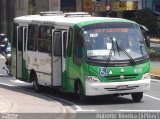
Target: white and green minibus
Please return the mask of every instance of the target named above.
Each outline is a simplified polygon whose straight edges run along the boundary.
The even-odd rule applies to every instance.
[[[138,24],[132,21],[120,18],[93,17],[87,13],[76,13],[48,12],[42,12],[37,15],[30,15],[18,17],[14,19],[12,36],[12,74],[18,79],[28,82],[33,82],[33,84],[35,91],[39,91],[42,86],[46,86],[59,89],[67,92],[74,93],[78,96],[81,101],[85,101],[87,97],[93,96],[110,95],[124,95],[131,94],[133,101],[137,102],[141,101],[144,92],[150,90],[150,76],[149,72],[150,68],[150,62],[145,41]]]

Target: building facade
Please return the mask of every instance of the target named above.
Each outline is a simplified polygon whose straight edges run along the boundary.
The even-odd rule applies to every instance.
[[[12,26],[13,20],[15,17],[28,14],[28,0],[0,0],[0,33],[3,33],[7,34],[8,38],[10,38],[10,35]]]
[[[78,12],[88,12],[93,15],[96,16],[102,16],[121,17],[132,17],[134,12],[137,11],[144,9],[150,9],[155,12],[159,14],[160,14],[160,0],[33,0],[34,2],[35,7],[34,12],[36,14],[42,11],[56,11],[73,12],[77,11]],[[26,15],[28,14],[28,1],[30,0],[0,0],[0,32],[9,33],[10,33],[10,29],[12,24],[13,18],[17,16]]]
[[[160,13],[160,0],[155,0],[154,5],[155,3],[154,11],[155,9],[155,11]]]
[[[76,12],[76,0],[61,0],[61,3],[60,8],[61,6],[60,10],[64,12]]]
[[[35,13],[38,13],[42,11],[56,11],[71,12],[75,12],[76,10],[76,0],[35,0],[35,6],[36,10],[35,8]]]

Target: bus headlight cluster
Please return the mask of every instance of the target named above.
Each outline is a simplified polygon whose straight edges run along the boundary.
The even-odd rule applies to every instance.
[[[85,76],[86,81],[93,83],[97,83],[100,82],[99,78],[98,78],[94,76]]]
[[[151,78],[149,73],[145,73],[142,78],[143,79],[150,79]]]

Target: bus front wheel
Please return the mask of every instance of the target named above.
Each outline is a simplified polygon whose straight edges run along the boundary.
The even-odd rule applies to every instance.
[[[79,81],[76,86],[76,94],[78,98],[81,102],[85,103],[87,101],[86,97],[87,98],[84,94],[83,88],[81,83]]]
[[[134,102],[140,102],[143,96],[143,92],[139,92],[137,93],[132,93],[131,95]]]

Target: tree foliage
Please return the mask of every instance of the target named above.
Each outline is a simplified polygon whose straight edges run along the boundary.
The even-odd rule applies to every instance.
[[[134,22],[135,20],[136,22],[145,26],[149,29],[149,33],[152,34],[158,33],[157,32],[157,28],[158,30],[157,25],[157,19],[153,12],[152,11],[148,9],[143,9],[145,10],[137,11],[135,14]]]
[[[35,13],[35,0],[29,0],[28,10],[28,14],[32,15],[33,14]]]

